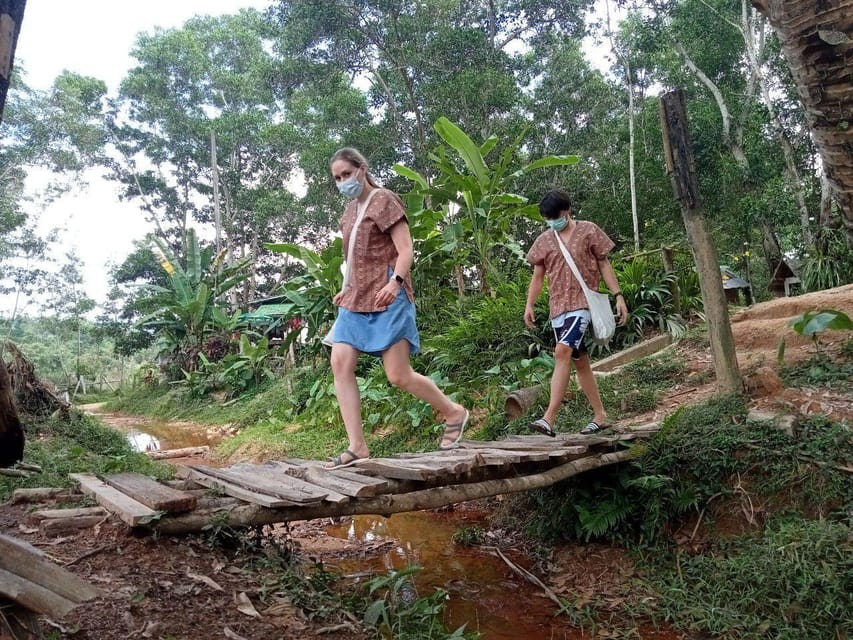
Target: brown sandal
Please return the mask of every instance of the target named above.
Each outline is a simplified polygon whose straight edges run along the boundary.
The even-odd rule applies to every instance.
[[[345,449],[342,453],[335,457],[330,459],[332,466],[324,467],[328,469],[333,469],[348,466],[361,459],[365,459],[365,457],[358,456],[349,449]],[[349,458],[345,462],[343,458],[346,454]]]
[[[442,441],[446,439],[451,441],[446,445],[439,444],[439,450],[449,450],[459,447],[461,439],[464,433],[464,430],[468,423],[470,418],[470,412],[466,410],[465,416],[460,423],[452,424],[445,423],[444,431]]]

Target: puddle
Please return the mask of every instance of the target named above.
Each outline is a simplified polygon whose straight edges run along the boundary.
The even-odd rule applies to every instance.
[[[580,630],[571,626],[565,618],[555,618],[556,604],[543,596],[543,592],[520,577],[502,560],[483,549],[454,544],[450,538],[457,529],[478,524],[481,516],[461,513],[412,512],[392,515],[388,518],[377,516],[355,516],[350,522],[326,528],[328,535],[355,542],[374,544],[385,541],[392,543],[362,559],[345,558],[334,564],[346,574],[363,574],[366,570],[385,575],[389,569],[402,569],[415,564],[423,568],[414,577],[419,596],[429,595],[436,586],[444,589],[450,594],[445,610],[445,625],[450,631],[466,623],[466,630],[480,632],[482,640],[517,640],[521,638],[541,638],[571,640],[590,637]],[[512,556],[512,562],[525,567],[525,560]]]
[[[101,413],[97,405],[84,406],[80,407],[91,412],[107,425],[125,434],[133,449],[140,452],[183,448],[207,445],[212,447],[222,441],[222,435],[217,432],[209,432],[209,427],[187,422],[164,421],[142,416],[135,416],[116,413]]]

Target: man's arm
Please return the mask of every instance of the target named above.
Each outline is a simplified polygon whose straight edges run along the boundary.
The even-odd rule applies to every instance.
[[[621,291],[617,278],[608,258],[597,259],[597,265],[602,278],[610,291],[616,296],[616,309],[619,319],[618,323],[621,327],[627,322],[628,316],[628,311],[624,296]]]
[[[534,265],[534,272],[529,286],[525,311],[524,316],[524,321],[527,326],[531,328],[536,328],[535,319],[534,306],[540,295],[544,284],[545,270],[544,265]]]

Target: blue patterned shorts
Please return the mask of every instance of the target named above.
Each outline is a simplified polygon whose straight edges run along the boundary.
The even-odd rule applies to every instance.
[[[573,349],[572,356],[572,360],[577,360],[587,351],[584,342],[584,337],[590,322],[591,317],[588,309],[581,309],[563,313],[551,320],[551,324],[555,334],[556,342],[565,344]]]

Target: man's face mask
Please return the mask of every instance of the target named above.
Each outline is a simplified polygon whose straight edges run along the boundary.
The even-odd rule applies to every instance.
[[[565,228],[568,223],[567,217],[561,217],[553,220],[550,219],[546,221],[547,226],[552,229],[559,232]]]
[[[358,172],[357,172],[348,178],[348,179],[335,183],[340,193],[350,199],[357,198],[363,190],[363,184],[358,179]]]

